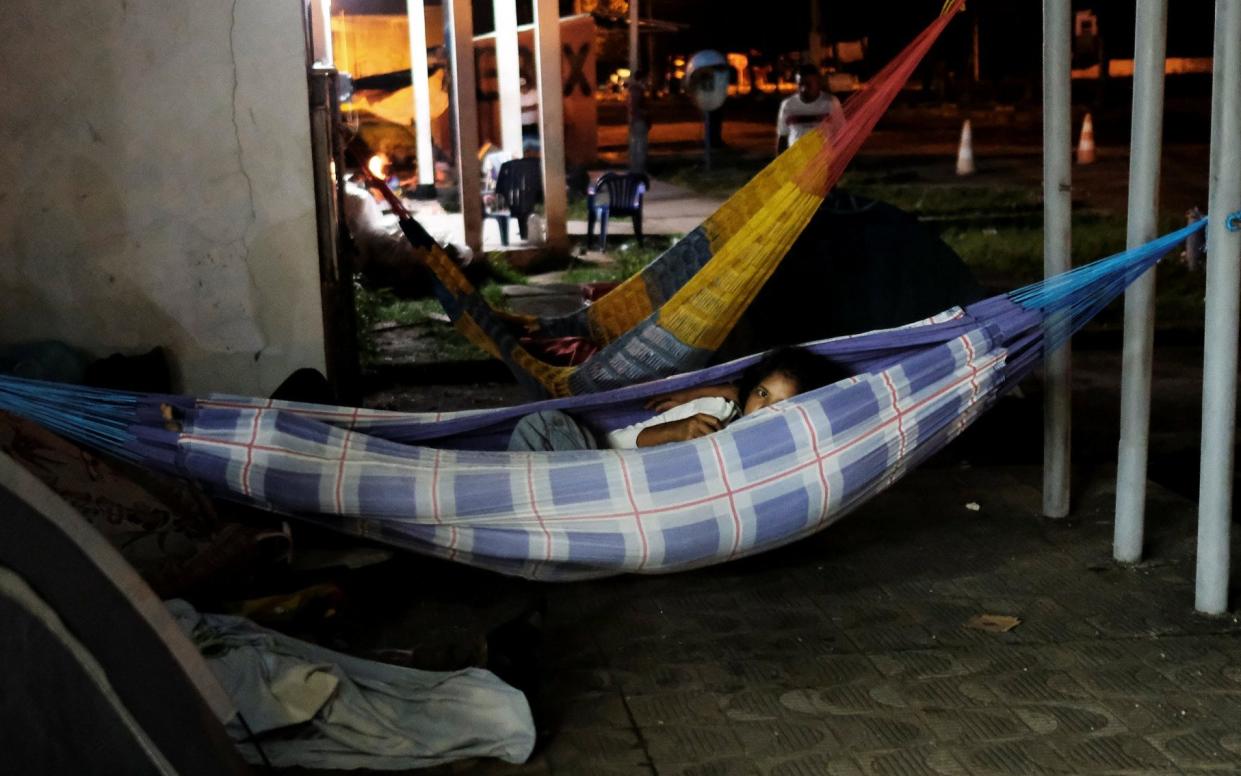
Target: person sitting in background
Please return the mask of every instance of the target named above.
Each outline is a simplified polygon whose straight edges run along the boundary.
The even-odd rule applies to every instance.
[[[850,373],[828,359],[801,348],[782,348],[772,352],[747,370],[736,384],[701,386],[654,398],[646,406],[660,414],[649,419],[606,434],[603,447],[614,449],[632,449],[695,439],[720,430],[737,418],[802,393],[849,377]],[[525,416],[517,424],[510,439],[509,451],[554,451],[600,448],[592,432],[566,413],[555,409]]]
[[[843,109],[838,99],[823,89],[822,77],[818,68],[810,63],[799,68],[797,93],[785,99],[780,105],[777,120],[776,154],[794,143],[808,131],[826,119],[831,132],[838,131],[843,124]]]

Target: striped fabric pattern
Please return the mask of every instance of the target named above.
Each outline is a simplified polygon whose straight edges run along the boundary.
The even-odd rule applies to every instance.
[[[506,363],[522,383],[537,394],[555,397],[588,394],[699,368],[720,347],[809,222],[876,124],[964,1],[948,0],[939,16],[843,105],[843,124],[832,131],[825,123],[807,132],[726,201],[698,227],[646,267],[584,310],[562,317],[540,319],[508,315],[492,309],[438,244],[412,219],[392,192],[384,189],[412,245],[438,282],[437,296],[456,327],[467,339]],[[579,367],[559,366],[542,360],[518,342],[524,333],[545,337],[586,337],[600,348]]]
[[[722,432],[688,442],[654,448],[553,453],[516,453],[437,449],[399,443],[361,429],[353,422],[329,424],[289,407],[206,401],[189,413],[178,441],[178,469],[198,480],[271,509],[302,515],[347,532],[500,572],[538,579],[574,579],[627,572],[660,573],[693,568],[771,549],[821,529],[899,477],[962,430],[997,393],[1007,356],[986,326],[977,326],[946,342],[930,346],[885,369],[810,392],[738,420]]]

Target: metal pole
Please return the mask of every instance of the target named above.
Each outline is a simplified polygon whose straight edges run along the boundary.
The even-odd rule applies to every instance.
[[[628,66],[631,74],[636,73],[640,67],[639,46],[639,0],[629,0],[628,17],[629,24],[628,35]]]
[[[544,204],[548,245],[559,250],[567,249],[567,196],[565,186],[564,126],[562,69],[558,0],[535,0],[536,68],[538,72],[541,153],[544,188]]]
[[[1128,564],[1139,561],[1142,553],[1147,474],[1156,277],[1153,267],[1130,286],[1125,295],[1125,306],[1120,429],[1114,535],[1114,559]],[[1167,12],[1167,0],[1138,0],[1137,6],[1127,229],[1127,247],[1131,250],[1157,237]]]
[[[356,329],[357,316],[354,303],[353,266],[348,252],[340,250],[339,234],[341,229],[343,192],[335,171],[343,170],[342,146],[337,135],[340,119],[336,68],[317,64],[311,68],[309,75],[311,146],[321,288],[322,314],[327,378],[341,401],[348,403],[360,400],[360,366]]]
[[[329,0],[313,0],[310,4],[312,56],[313,63],[322,67],[334,67],[331,32],[331,12]]]
[[[1228,232],[1226,217],[1241,208],[1241,95],[1241,3],[1236,0],[1216,0],[1210,169],[1206,316],[1203,391],[1203,413],[1195,607],[1204,614],[1222,614],[1227,610],[1230,557],[1230,530],[1236,410],[1236,390],[1238,355],[1238,298],[1241,293],[1241,232]]]
[[[1069,46],[1071,39],[1070,0],[1043,0],[1044,59],[1043,86],[1044,175],[1044,272],[1047,277],[1069,270],[1071,262],[1071,158],[1070,69]],[[1056,518],[1067,517],[1069,509],[1070,447],[1070,344],[1066,341],[1058,350],[1045,356],[1043,512],[1046,516]],[[1047,326],[1054,327],[1058,324],[1051,320]]]
[[[503,150],[514,158],[522,158],[521,91],[520,81],[521,77],[517,29],[516,0],[494,0],[496,68],[500,118],[500,140]]]
[[[479,142],[475,64],[473,39],[472,9],[470,0],[444,0],[445,25],[451,41],[451,59],[456,125],[458,186],[464,223],[465,242],[476,254],[480,254],[482,247],[482,214],[480,164],[478,157]]]
[[[711,169],[711,118],[709,111],[703,111],[704,141],[704,167],[707,171]]]
[[[424,0],[406,0],[411,58],[411,77],[415,131],[415,145],[419,188],[423,190],[422,194],[434,193],[435,174],[432,141],[428,65],[425,21]]]
[[[822,22],[820,0],[810,0],[810,29],[808,45],[808,51],[810,59],[810,63],[817,67],[822,67],[822,42],[823,38],[822,31]]]

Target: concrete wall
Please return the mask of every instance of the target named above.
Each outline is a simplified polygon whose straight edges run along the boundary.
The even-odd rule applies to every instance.
[[[266,394],[297,366],[323,368],[324,354],[310,151],[303,23],[300,0],[246,0],[167,3],[156,0],[82,0],[70,3],[8,0],[0,24],[0,100],[5,114],[0,123],[0,345],[39,339],[59,339],[101,355],[166,346],[172,350],[182,390]]]

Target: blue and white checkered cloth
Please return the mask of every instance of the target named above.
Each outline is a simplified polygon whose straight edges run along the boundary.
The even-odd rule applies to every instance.
[[[401,426],[407,434],[453,422],[487,429],[539,406],[438,416],[344,410],[231,398],[201,401],[189,412],[177,443],[178,468],[197,479],[276,510],[298,514],[357,535],[505,573],[540,579],[576,579],[627,572],[658,573],[689,569],[768,550],[818,531],[884,488],[960,432],[994,398],[1003,377],[1007,352],[995,339],[994,330],[956,310],[924,323],[940,335],[892,364],[758,411],[705,438],[653,448],[542,453],[427,448],[384,437],[384,428]],[[829,351],[849,348],[856,337],[830,341]]]

